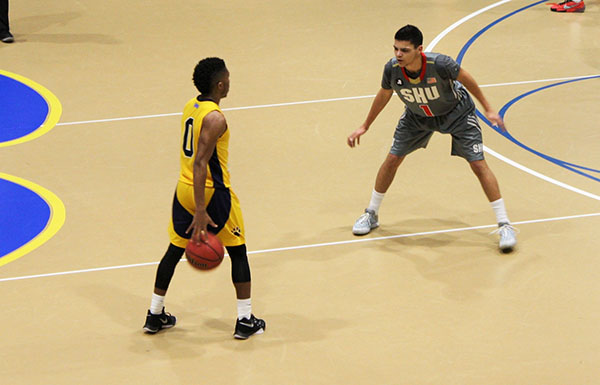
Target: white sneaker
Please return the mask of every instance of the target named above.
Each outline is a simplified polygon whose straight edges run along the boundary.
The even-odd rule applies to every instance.
[[[499,233],[499,247],[502,252],[509,252],[513,250],[517,243],[516,234],[518,230],[508,223],[499,224],[499,228],[491,233]]]
[[[354,235],[363,235],[368,234],[371,230],[376,228],[379,226],[378,219],[378,215],[373,211],[365,208],[365,211],[356,221],[353,227],[352,231]]]

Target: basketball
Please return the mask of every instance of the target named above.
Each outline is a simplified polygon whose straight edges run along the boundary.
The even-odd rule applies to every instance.
[[[195,268],[201,270],[210,270],[219,266],[223,259],[224,255],[224,248],[221,242],[217,237],[217,236],[211,233],[206,233],[207,242],[194,243],[191,239],[187,245],[185,251],[186,258],[190,265]]]

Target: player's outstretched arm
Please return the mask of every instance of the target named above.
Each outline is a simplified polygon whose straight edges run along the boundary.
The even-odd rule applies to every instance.
[[[505,128],[504,123],[502,119],[496,111],[492,109],[490,105],[474,78],[465,70],[461,68],[458,75],[457,80],[463,84],[467,89],[479,102],[483,108],[486,118],[491,121],[493,125],[500,127],[504,132]]]
[[[357,129],[349,135],[347,139],[347,143],[351,148],[356,146],[356,145],[360,144],[360,138],[363,134],[367,132],[370,126],[379,114],[385,107],[389,101],[393,93],[393,89],[387,89],[381,88],[376,95],[366,119],[364,123]]]

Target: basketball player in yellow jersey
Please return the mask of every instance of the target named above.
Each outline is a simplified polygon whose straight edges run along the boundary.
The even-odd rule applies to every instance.
[[[233,283],[236,291],[238,316],[233,336],[238,339],[246,339],[255,334],[262,334],[266,328],[265,321],[254,316],[251,310],[251,278],[245,243],[243,220],[238,198],[231,189],[228,167],[228,148],[230,133],[224,116],[219,107],[220,100],[228,95],[229,87],[229,73],[223,60],[218,58],[205,58],[196,65],[193,76],[194,84],[201,94],[187,102],[183,112],[180,154],[181,171],[172,207],[172,218],[169,228],[170,244],[157,269],[154,291],[144,327],[145,332],[152,334],[175,325],[177,318],[164,311],[164,298],[178,262],[182,257],[188,242],[204,242],[207,230],[216,234],[225,246],[231,259]]]

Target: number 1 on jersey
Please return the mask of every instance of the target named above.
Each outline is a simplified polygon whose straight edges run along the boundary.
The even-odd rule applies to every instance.
[[[424,111],[424,113],[429,117],[433,117],[434,115],[431,110],[429,106],[426,104],[422,104],[418,106]]]

